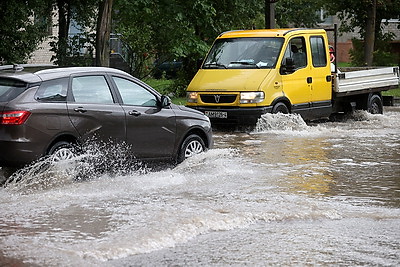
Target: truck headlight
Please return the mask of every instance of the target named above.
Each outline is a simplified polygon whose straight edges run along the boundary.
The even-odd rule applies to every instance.
[[[264,99],[264,92],[241,92],[240,97],[240,103],[244,104],[255,103],[259,103],[263,101]]]
[[[187,102],[190,103],[197,103],[197,99],[198,95],[197,92],[187,92]]]

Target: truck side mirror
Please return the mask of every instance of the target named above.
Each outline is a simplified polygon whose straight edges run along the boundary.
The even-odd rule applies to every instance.
[[[281,66],[280,73],[283,74],[290,74],[294,72],[295,70],[295,66],[293,58],[286,58],[284,62]]]

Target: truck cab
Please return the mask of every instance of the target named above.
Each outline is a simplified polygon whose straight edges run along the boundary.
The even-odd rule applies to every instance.
[[[328,117],[332,111],[332,77],[330,64],[328,40],[325,30],[319,29],[273,29],[269,30],[254,30],[232,31],[221,34],[216,39],[201,67],[187,88],[187,106],[202,111],[215,123],[255,124],[261,115],[268,112],[297,113],[307,120]]]

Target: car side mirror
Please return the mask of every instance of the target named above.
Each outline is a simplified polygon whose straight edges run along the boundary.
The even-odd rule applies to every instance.
[[[281,66],[280,71],[281,74],[290,74],[294,72],[295,70],[295,66],[293,58],[286,58],[284,62]]]
[[[162,95],[161,98],[160,103],[160,107],[163,108],[167,107],[171,105],[171,100],[168,96],[164,95]]]

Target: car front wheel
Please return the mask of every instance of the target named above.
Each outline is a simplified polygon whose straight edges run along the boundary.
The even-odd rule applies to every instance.
[[[199,136],[195,134],[193,134],[186,137],[181,146],[178,157],[178,163],[182,162],[186,159],[193,156],[194,155],[204,152],[206,148],[203,139]]]

